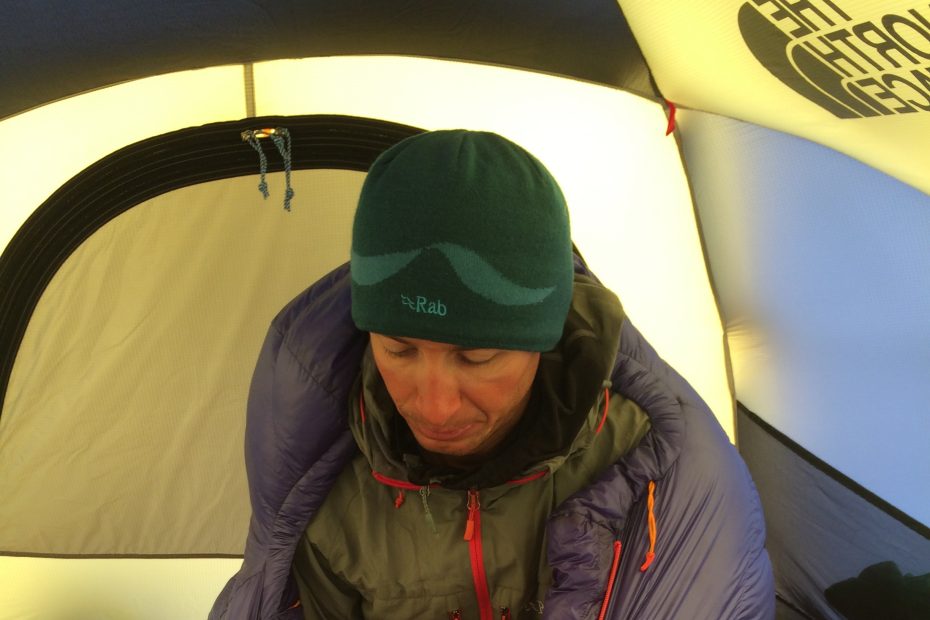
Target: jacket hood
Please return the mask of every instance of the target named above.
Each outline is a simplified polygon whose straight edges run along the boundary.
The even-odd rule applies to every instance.
[[[357,444],[375,472],[420,485],[438,483],[447,488],[458,489],[494,487],[513,479],[543,470],[555,471],[568,455],[583,448],[590,441],[599,418],[599,404],[607,387],[617,351],[624,314],[617,296],[586,276],[575,276],[572,302],[560,341],[553,350],[542,354],[526,412],[500,445],[477,467],[467,470],[456,470],[431,464],[423,459],[419,446],[391,399],[374,363],[370,348],[365,353],[360,374],[350,400],[349,423]],[[365,417],[360,416],[358,395],[364,396]]]

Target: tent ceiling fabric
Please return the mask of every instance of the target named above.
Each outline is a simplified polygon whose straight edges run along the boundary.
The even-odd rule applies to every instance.
[[[705,397],[732,438],[733,396],[726,375],[732,355],[734,394],[768,423],[923,525],[930,522],[926,416],[930,206],[930,3],[916,0],[706,0],[699,2],[640,0],[399,0],[209,0],[193,3],[154,3],[137,0],[13,2],[0,22],[0,132],[10,140],[0,173],[6,199],[0,214],[0,262],[10,258],[8,242],[39,206],[89,166],[155,135],[258,115],[349,115],[425,128],[461,127],[497,131],[538,154],[566,189],[578,245],[594,271],[614,290],[643,334]],[[23,606],[0,610],[0,619],[20,619],[69,592],[36,586],[46,575],[69,588],[86,569],[73,559],[0,557],[0,598]],[[54,332],[62,343],[74,335],[48,319],[55,303],[39,311],[26,353],[18,357],[16,397],[64,419],[63,387],[44,393],[29,377],[69,380],[37,367]],[[155,561],[98,560],[124,580],[107,592],[120,610],[138,610],[138,618],[184,617],[149,588]],[[223,579],[213,563],[206,582],[183,578],[165,588],[193,592],[188,617],[201,617]],[[40,438],[68,428],[31,428],[4,405],[0,423],[0,458],[16,460],[4,431],[15,424]],[[281,174],[269,177],[273,197],[264,205],[256,188],[245,190],[269,219],[280,217]],[[791,527],[769,544],[794,545],[807,563],[789,569],[808,572],[818,559]],[[663,136],[666,118],[656,89],[681,109],[676,141]],[[14,496],[35,472],[0,465],[16,476],[0,480],[0,497]],[[218,299],[205,274],[187,273],[166,253],[185,284]],[[97,283],[113,305],[131,309],[136,301],[111,282]],[[206,228],[247,238],[234,224],[191,213]],[[3,588],[25,573],[27,600],[6,597]],[[242,400],[244,361],[238,360],[228,398]],[[118,322],[100,326],[101,343],[113,342]],[[89,244],[78,257],[87,266],[100,268]],[[89,292],[57,283],[58,299]],[[174,455],[199,458],[172,436]],[[257,287],[267,285],[246,265],[239,271]],[[88,422],[108,434],[91,401]],[[148,202],[182,212],[168,195]],[[270,298],[254,301],[264,314],[280,303]],[[87,442],[65,458],[96,454]],[[186,247],[207,265],[213,260],[188,241]],[[229,324],[215,341],[230,350]],[[18,271],[27,261],[18,259],[0,267]],[[895,549],[885,532],[866,532]],[[297,187],[294,209],[310,192]],[[68,465],[47,459],[43,471]],[[48,230],[74,223],[65,215]],[[91,384],[107,385],[90,367]],[[166,248],[152,235],[151,252]],[[204,395],[188,392],[193,407]],[[192,195],[209,189],[191,184]]]
[[[930,6],[915,0],[811,0],[790,3],[779,0],[717,0],[693,3],[618,0],[592,0],[569,4],[559,0],[468,3],[428,0],[383,4],[354,0],[338,2],[284,0],[158,4],[127,0],[77,4],[61,0],[37,0],[19,3],[2,25],[0,119],[67,96],[125,81],[194,68],[296,57],[368,54],[428,56],[517,67],[611,85],[642,94],[654,94],[649,68],[663,94],[677,104],[725,115],[806,137],[851,155],[930,194],[930,149],[923,148],[930,128]]]
[[[113,0],[75,3],[68,0],[34,0],[18,3],[0,24],[3,52],[0,56],[0,119],[48,102],[120,82],[190,69],[289,58],[344,55],[404,55],[442,58],[517,67],[615,86],[643,94],[654,95],[647,68],[615,0],[587,0],[583,3],[560,0],[523,0],[468,2],[453,0],[407,0],[400,2],[373,2],[366,0],[293,0],[235,1],[219,0],[191,3],[154,3],[141,0]]]
[[[930,496],[914,489],[930,489],[930,415],[914,415],[930,401],[930,253],[930,197],[889,176],[820,145],[765,128],[689,109],[680,114],[681,133],[688,138],[683,150],[689,172],[729,344],[737,398],[766,421],[845,474],[921,522],[930,524]],[[876,433],[893,443],[893,449],[878,449]],[[717,164],[722,152],[734,158],[725,168]]]
[[[0,130],[6,136],[19,136],[16,151],[5,157],[0,170],[0,186],[4,187],[4,207],[0,213],[0,245],[4,248],[26,219],[57,190],[88,167],[129,145],[188,127],[243,118],[246,114],[246,105],[242,96],[243,70],[236,65],[157,76],[98,90],[52,103],[1,121]]]
[[[628,314],[651,342],[704,396],[732,439],[733,435],[733,398],[728,386],[721,323],[711,292],[689,192],[675,139],[665,136],[666,119],[660,104],[616,89],[534,73],[475,64],[402,57],[332,57],[255,64],[256,104],[259,115],[343,114],[380,119],[426,128],[459,127],[496,131],[527,147],[554,172],[572,206],[575,241],[600,278],[620,293]],[[137,132],[149,124],[164,132],[161,103],[153,97],[125,95],[135,111],[132,120]],[[72,134],[49,136],[63,152],[83,155],[90,128],[82,125]],[[18,189],[17,179],[30,177],[35,161],[16,159],[0,170],[0,180]],[[18,125],[21,132],[41,134],[46,110],[41,108],[1,122]],[[100,133],[98,140],[123,147],[125,125],[118,121],[111,127],[101,118],[94,125]],[[39,204],[13,201],[14,220],[6,224],[13,232]],[[77,172],[95,160],[59,162],[54,162]],[[89,94],[106,100],[109,90],[126,91],[133,85],[125,84]],[[43,182],[22,186],[40,192],[48,190]],[[68,100],[52,104],[47,108],[68,107]],[[196,78],[201,71],[178,74]],[[38,125],[25,124],[35,114]],[[71,121],[80,125],[80,115]]]
[[[930,4],[916,0],[708,0],[700,2],[656,2],[652,0],[618,0],[664,96],[679,105],[740,119],[808,138],[856,158],[930,194],[930,58]]]

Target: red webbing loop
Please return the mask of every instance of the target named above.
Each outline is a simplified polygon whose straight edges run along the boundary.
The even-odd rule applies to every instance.
[[[675,131],[676,126],[675,118],[677,109],[674,103],[666,99],[665,102],[668,108],[668,122],[666,132],[666,137]]]

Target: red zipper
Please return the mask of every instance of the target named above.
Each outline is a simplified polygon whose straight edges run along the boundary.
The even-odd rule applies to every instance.
[[[467,516],[464,539],[469,542],[470,558],[474,584],[480,613],[480,620],[494,620],[494,614],[484,565],[480,523],[480,506],[478,490],[472,489],[467,492]],[[402,490],[417,490],[421,491],[440,486],[434,482],[426,486],[422,486],[389,477],[376,471],[372,471],[373,477],[383,484]],[[545,469],[520,478],[509,481],[509,485],[523,485],[543,477],[549,472]],[[509,609],[502,608],[500,617],[505,620],[509,620],[511,616]],[[450,617],[456,620],[461,617],[461,610],[450,611]],[[399,507],[403,500],[399,497],[395,502],[395,507]]]
[[[427,485],[420,485],[392,478],[373,470],[372,473],[373,477],[379,482],[387,486],[405,490],[414,490],[418,491],[424,488],[436,488],[440,486],[438,483],[431,483]]]
[[[483,554],[480,523],[480,505],[478,491],[473,489],[467,492],[467,503],[468,513],[464,537],[469,543],[471,564],[476,594],[478,602],[480,620],[493,620],[493,612],[483,559]]]
[[[621,555],[622,543],[618,540],[613,542],[613,557],[611,569],[608,578],[606,590],[600,610],[598,620],[604,620],[609,606],[612,593],[614,588]]]

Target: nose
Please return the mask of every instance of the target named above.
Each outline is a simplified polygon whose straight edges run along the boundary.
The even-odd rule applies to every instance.
[[[457,413],[461,405],[461,396],[457,379],[452,371],[441,364],[430,361],[424,364],[419,375],[417,385],[417,407],[422,421],[438,428],[445,426]]]

